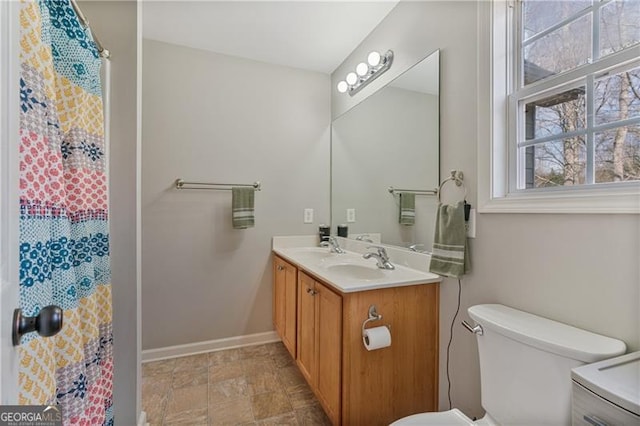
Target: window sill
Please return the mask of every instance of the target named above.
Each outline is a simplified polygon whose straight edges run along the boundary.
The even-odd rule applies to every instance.
[[[634,185],[633,187],[614,191],[608,190],[586,190],[569,192],[526,194],[509,194],[504,197],[488,199],[478,207],[478,213],[529,213],[572,214],[640,214],[640,186]]]

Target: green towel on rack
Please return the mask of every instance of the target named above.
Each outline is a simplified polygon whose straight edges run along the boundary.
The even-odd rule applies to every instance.
[[[399,194],[400,203],[399,216],[399,223],[402,225],[411,226],[415,224],[415,194],[411,193],[403,193],[405,192]]]
[[[458,278],[470,271],[470,260],[466,234],[464,214],[464,202],[460,201],[455,205],[445,205],[439,202],[437,213],[434,240],[429,271],[444,276]]]
[[[251,187],[232,187],[232,221],[234,229],[244,229],[254,227],[255,222],[254,205],[254,201],[255,189]]]

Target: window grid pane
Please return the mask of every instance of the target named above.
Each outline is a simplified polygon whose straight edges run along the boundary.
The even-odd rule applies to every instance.
[[[609,75],[602,76],[596,79],[594,85],[594,105],[595,125],[599,125],[613,122],[626,120],[631,118],[640,117],[640,71],[640,66],[638,68],[627,70]]]
[[[525,46],[523,50],[523,60],[524,86],[545,78],[574,69],[591,61],[592,43],[592,14],[588,14]]]
[[[520,154],[525,156],[525,188],[537,188],[580,185],[585,184],[586,174],[586,145],[584,136],[576,136],[576,137],[560,139],[522,148]]]
[[[534,40],[543,36],[589,12],[590,7],[592,3],[591,0],[574,0],[570,1],[562,0],[530,0],[523,3],[522,10],[522,26],[521,39],[524,46]]]
[[[640,125],[631,125],[596,133],[595,137],[595,183],[636,181],[640,180]]]
[[[615,0],[603,5],[600,9],[599,28],[599,56],[602,57],[631,46],[640,42],[640,1],[636,0]]]
[[[583,86],[577,88],[571,89],[545,97],[529,103],[525,104],[525,139],[529,140],[559,135],[580,130],[586,128],[586,97],[585,99],[586,88]]]

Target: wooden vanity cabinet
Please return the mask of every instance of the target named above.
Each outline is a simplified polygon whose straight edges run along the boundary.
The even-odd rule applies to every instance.
[[[296,358],[297,320],[297,276],[298,272],[297,268],[284,260],[276,256],[273,263],[273,274],[274,278],[273,291],[273,322],[276,330],[292,357]]]
[[[434,283],[343,293],[302,269],[297,269],[296,323],[296,363],[334,425],[357,426],[385,426],[402,417],[422,412],[438,411],[439,283]],[[378,313],[383,316],[381,320],[369,322],[366,327],[390,326],[392,342],[390,347],[372,351],[365,350],[362,339],[362,323],[367,318],[370,305],[375,305]],[[285,291],[276,284],[274,291],[274,319],[278,305],[277,298],[284,297],[286,309],[290,309]],[[274,265],[285,262],[276,255]],[[284,287],[289,291],[289,280]],[[285,326],[292,323],[284,320]],[[275,267],[276,274],[282,272]]]

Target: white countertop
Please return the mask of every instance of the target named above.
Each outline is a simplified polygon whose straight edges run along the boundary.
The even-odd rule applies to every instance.
[[[302,269],[314,275],[341,292],[346,293],[385,288],[423,284],[437,283],[441,281],[442,277],[427,271],[430,259],[429,255],[421,253],[415,253],[385,245],[391,260],[395,267],[394,271],[377,268],[375,259],[364,259],[362,255],[370,244],[347,239],[339,238],[341,246],[347,249],[345,254],[330,253],[330,249],[317,247],[317,236],[303,236],[299,237],[273,237],[273,252]],[[423,270],[406,266],[414,265]]]

